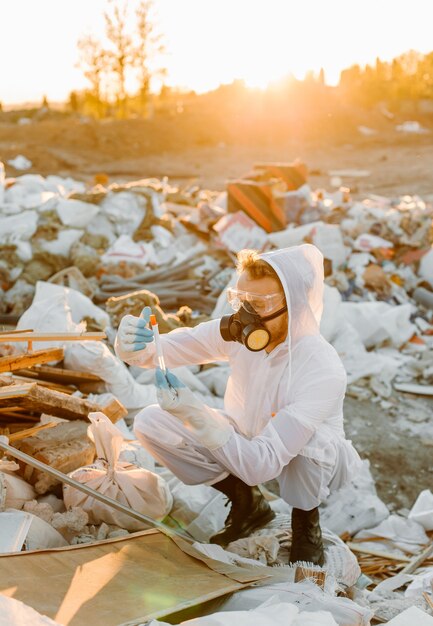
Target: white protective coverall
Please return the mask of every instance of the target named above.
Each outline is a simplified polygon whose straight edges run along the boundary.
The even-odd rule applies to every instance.
[[[329,494],[351,480],[360,467],[360,458],[349,440],[345,439],[343,424],[343,403],[346,386],[346,374],[337,352],[320,334],[319,326],[323,307],[323,257],[315,246],[307,244],[261,254],[261,258],[271,265],[278,275],[284,289],[288,308],[288,332],[286,340],[270,351],[251,352],[239,342],[227,342],[222,339],[219,328],[220,319],[205,322],[194,328],[177,329],[160,337],[167,367],[172,368],[184,365],[228,361],[231,367],[221,415],[231,425],[225,444],[210,449],[199,442],[180,420],[157,405],[147,406],[135,418],[134,428],[137,438],[150,453],[186,484],[215,484],[231,473],[249,485],[256,485],[277,477],[281,496],[289,505],[306,511],[318,506]],[[153,341],[141,355],[122,357],[129,363],[147,368],[156,366],[155,347]]]

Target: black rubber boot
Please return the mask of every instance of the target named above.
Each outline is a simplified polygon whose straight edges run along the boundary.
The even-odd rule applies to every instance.
[[[257,486],[252,487],[247,485],[237,477],[230,475],[228,477],[212,486],[225,494],[232,503],[232,507],[222,530],[210,538],[210,543],[214,543],[224,547],[233,541],[247,536],[254,531],[270,522],[276,516],[270,507]]]
[[[318,507],[309,511],[293,508],[291,525],[292,529],[292,542],[289,563],[295,563],[300,561],[312,563],[321,566],[324,564],[324,552],[320,524]]]

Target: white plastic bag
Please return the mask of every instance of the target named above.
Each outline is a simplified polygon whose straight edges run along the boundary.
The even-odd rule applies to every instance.
[[[76,228],[85,228],[100,211],[99,207],[93,204],[72,199],[60,198],[57,204],[56,210],[63,224],[69,226]]]
[[[423,526],[426,531],[433,530],[433,493],[428,489],[421,491],[409,514],[409,519],[417,522]]]
[[[73,323],[79,323],[85,317],[89,317],[94,319],[104,328],[110,325],[110,316],[103,310],[94,304],[91,299],[78,290],[53,283],[42,281],[37,281],[36,286],[36,291],[32,305],[42,300],[51,301],[58,298],[69,307]],[[62,306],[62,315],[64,310]]]
[[[78,325],[73,322],[70,307],[67,302],[65,293],[59,291],[57,295],[51,294],[44,297],[39,297],[37,291],[31,305],[23,314],[20,318],[17,327],[18,330],[31,328],[36,331],[41,332],[53,332],[53,328],[56,333],[69,332],[78,332],[83,330],[84,326]],[[33,342],[33,350],[39,350],[60,347],[64,348],[68,343],[64,341],[50,342]],[[26,351],[26,345],[23,341],[15,344],[18,350],[22,351]]]
[[[25,502],[32,500],[37,496],[32,486],[23,479],[14,475],[14,471],[19,470],[19,465],[13,461],[0,460],[0,512],[8,508],[21,509]]]
[[[173,499],[173,505],[169,516],[175,525],[184,529],[198,541],[208,542],[210,537],[221,530],[227,517],[229,510],[226,505],[227,501],[224,495],[209,485],[186,485],[181,481],[165,467],[161,467],[156,470],[160,476],[164,478],[169,486]]]
[[[123,441],[123,436],[102,412],[89,413],[91,423],[88,436],[94,440],[97,452],[97,460],[94,464],[80,468],[69,474],[72,478],[129,507],[154,519],[161,520],[170,511],[173,500],[167,483],[159,476],[147,470],[128,463],[119,462],[119,456]],[[67,508],[78,506],[88,513],[90,523],[98,524],[102,522],[115,525],[130,531],[141,530],[149,526],[144,523],[116,510],[68,485],[64,485],[64,500]]]

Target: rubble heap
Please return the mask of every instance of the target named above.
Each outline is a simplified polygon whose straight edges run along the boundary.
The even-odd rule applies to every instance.
[[[115,357],[112,346],[119,321],[127,312],[136,315],[148,304],[157,316],[161,333],[228,313],[225,290],[235,279],[233,266],[236,252],[247,246],[263,250],[313,242],[324,254],[326,275],[325,303],[321,332],[340,354],[348,375],[348,395],[362,399],[370,398],[386,409],[398,411],[398,391],[433,396],[433,206],[418,197],[387,198],[374,195],[355,201],[344,187],[336,191],[310,190],[303,169],[296,168],[297,184],[293,184],[293,167],[263,165],[246,180],[229,182],[227,194],[191,186],[181,189],[164,180],[147,179],[125,184],[89,187],[68,177],[27,175],[7,180],[0,169],[0,322],[6,329],[0,333],[0,430],[14,447],[98,489],[109,476],[119,477],[115,497],[123,500],[121,482],[140,475],[159,497],[151,511],[145,497],[136,498],[134,506],[204,543],[222,527],[226,513],[222,496],[210,487],[182,485],[167,469],[157,466],[134,439],[129,426],[137,410],[156,401],[153,372],[127,366]],[[302,594],[335,618],[321,623],[368,624],[373,610],[382,623],[414,605],[424,612],[431,607],[433,494],[424,490],[409,514],[392,514],[377,495],[366,461],[362,476],[337,497],[332,496],[322,506],[322,521],[327,530],[327,565],[336,586],[325,588],[321,598],[306,587]],[[39,549],[114,538],[143,527],[77,496],[78,492],[21,462],[0,458],[0,552]],[[276,525],[229,546],[232,554],[254,559],[267,566],[283,565],[290,545],[290,507],[271,493],[267,494],[277,514]],[[229,371],[226,365],[178,368],[175,373],[211,406],[221,406]],[[297,582],[293,590],[281,589],[280,601],[299,602]],[[229,603],[225,610],[257,607],[245,591],[241,604]],[[343,589],[354,602],[347,614],[335,594]],[[88,431],[88,414],[108,416],[102,432],[103,417]]]

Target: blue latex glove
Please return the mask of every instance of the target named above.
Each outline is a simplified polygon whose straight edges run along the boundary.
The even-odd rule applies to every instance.
[[[225,417],[204,403],[171,372],[167,369],[165,374],[157,367],[156,372],[156,382],[158,402],[161,408],[167,411],[182,421],[185,425],[203,445],[210,449],[218,448],[225,444],[234,430]]]
[[[145,306],[139,317],[127,315],[122,318],[117,334],[115,347],[116,353],[121,359],[126,360],[132,356],[137,356],[145,350],[148,344],[152,342],[154,338],[154,333],[152,329],[148,327],[151,313],[151,307]]]

